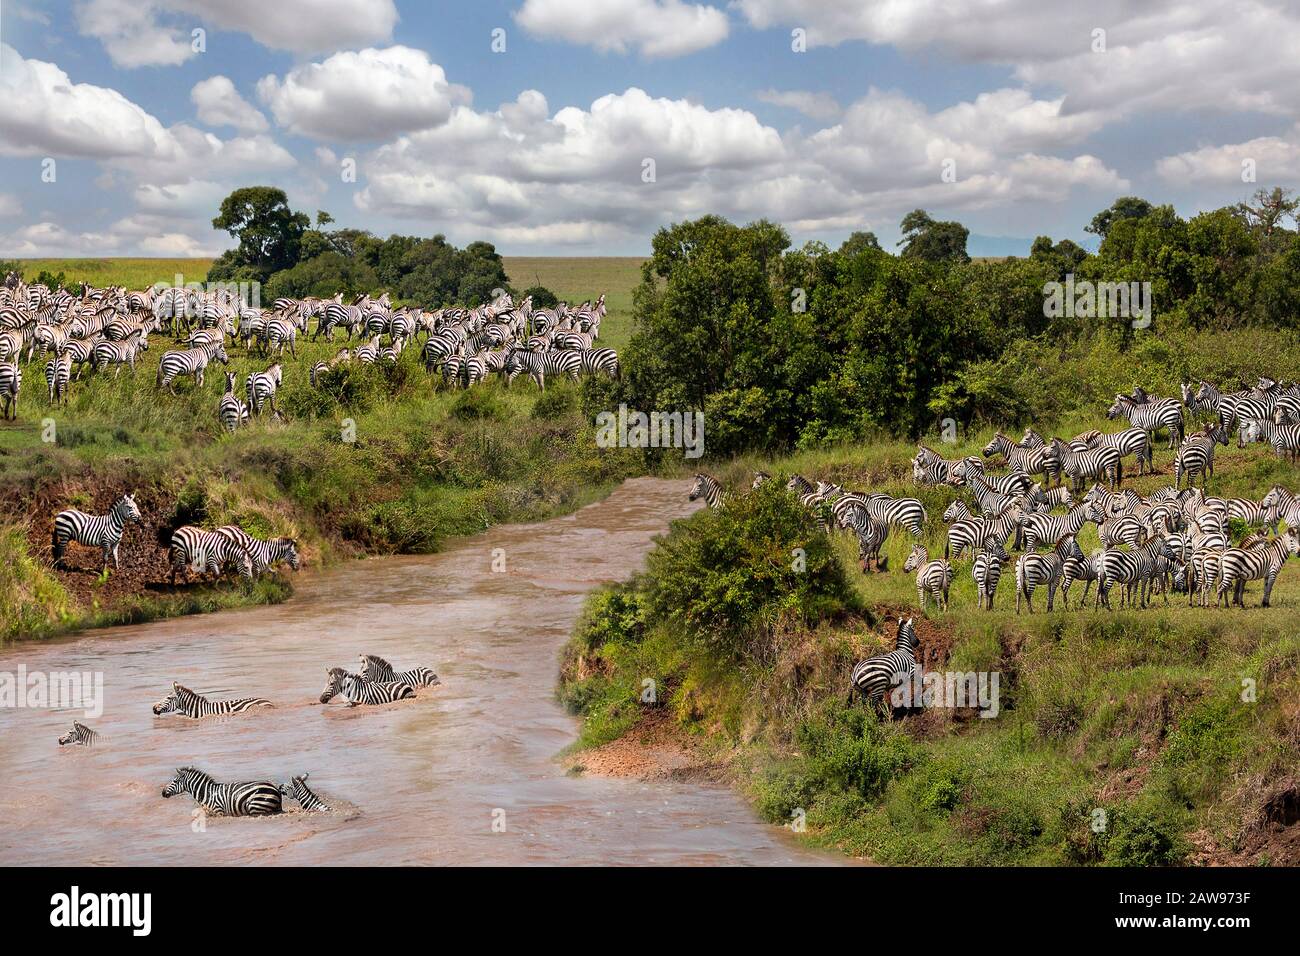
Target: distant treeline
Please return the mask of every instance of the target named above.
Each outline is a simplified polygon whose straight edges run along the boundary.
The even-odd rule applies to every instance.
[[[835,251],[816,241],[794,250],[785,229],[766,220],[739,226],[713,215],[660,229],[635,296],[636,333],[623,359],[627,375],[589,405],[621,401],[642,409],[704,408],[710,453],[727,453],[860,439],[882,431],[897,435],[919,435],[949,416],[963,425],[1053,420],[1135,383],[1174,388],[1188,376],[1251,376],[1300,376],[1295,334],[1300,328],[1300,237],[1294,228],[1298,204],[1285,189],[1257,192],[1252,201],[1183,219],[1173,209],[1126,196],[1096,215],[1088,229],[1102,240],[1096,254],[1071,241],[1038,237],[1029,256],[973,263],[966,252],[967,229],[917,210],[904,218],[900,254],[884,251],[871,233],[855,233]],[[1097,283],[1122,283],[1135,294],[1128,307],[1115,293],[1089,298]]]

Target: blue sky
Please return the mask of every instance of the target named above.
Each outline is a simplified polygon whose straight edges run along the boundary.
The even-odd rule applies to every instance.
[[[901,215],[917,206],[970,226],[972,254],[1022,253],[1038,233],[1090,242],[1082,226],[1120,194],[1173,203],[1183,215],[1241,200],[1258,187],[1300,180],[1300,15],[1294,3],[1248,0],[1235,4],[1096,1],[1087,7],[1027,0],[740,0],[697,4],[674,0],[517,0],[461,4],[368,0],[0,0],[0,247],[0,255],[202,255],[230,244],[209,222],[221,197],[237,186],[266,183],[284,187],[297,209],[326,209],[344,226],[423,235],[441,232],[460,243],[484,237],[509,254],[641,254],[659,226],[714,210],[740,222],[765,216],[785,223],[798,243],[816,238],[834,245],[858,228],[894,243]]]

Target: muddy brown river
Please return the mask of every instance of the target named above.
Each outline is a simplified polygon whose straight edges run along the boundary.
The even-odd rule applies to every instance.
[[[558,656],[590,588],[633,572],[668,521],[691,512],[687,483],[638,478],[575,514],[538,524],[497,527],[432,556],[369,560],[301,576],[293,599],[281,605],[102,630],[77,638],[0,649],[0,673],[100,672],[104,676],[104,714],[84,721],[102,734],[99,747],[59,747],[57,741],[81,710],[0,706],[0,864],[813,864],[841,862],[837,857],[805,850],[788,831],[762,823],[734,792],[715,785],[567,776],[556,755],[576,738],[577,722],[554,701]],[[176,767],[192,763],[221,780],[286,779],[302,771],[333,812],[254,819],[202,819],[187,795],[163,800],[159,794]],[[399,668],[430,665],[443,682],[412,701],[371,708],[317,703],[328,666],[354,667],[362,652],[383,655]],[[175,680],[211,697],[263,696],[277,705],[235,717],[195,721],[153,717],[150,708]]]

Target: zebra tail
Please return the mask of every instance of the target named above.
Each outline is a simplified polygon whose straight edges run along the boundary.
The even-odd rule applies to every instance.
[[[60,567],[62,563],[64,548],[61,544],[59,534],[56,526],[52,531],[52,540],[53,562],[56,569]]]

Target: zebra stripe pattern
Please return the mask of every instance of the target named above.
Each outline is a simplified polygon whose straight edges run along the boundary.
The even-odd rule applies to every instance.
[[[930,560],[927,550],[923,545],[916,545],[904,566],[904,572],[916,571],[916,584],[919,602],[924,613],[927,596],[933,596],[936,602],[942,610],[947,610],[950,587],[954,577],[952,565],[948,561],[940,559]]]
[[[234,817],[272,815],[282,812],[282,795],[280,787],[272,783],[263,781],[234,783],[218,783],[207,773],[192,767],[178,768],[173,779],[162,791],[162,797],[167,798],[183,793],[189,794],[209,815]]]
[[[74,721],[71,730],[59,738],[58,742],[60,746],[70,745],[93,746],[99,741],[99,734],[80,722]]]
[[[157,716],[176,714],[193,719],[239,714],[257,706],[272,707],[271,701],[258,697],[253,697],[212,701],[174,681],[172,692],[152,706],[152,712]]]
[[[251,581],[253,577],[253,561],[242,543],[227,535],[187,525],[176,529],[171,536],[170,545],[172,580],[174,586],[178,574],[188,571],[199,575],[208,574],[219,576],[232,567],[244,579]]]
[[[334,667],[327,672],[327,682],[319,698],[322,704],[328,703],[334,696],[342,695],[350,707],[363,704],[368,705],[386,704],[416,696],[415,688],[409,684],[401,681],[383,682],[368,681],[358,675],[349,673],[344,668]]]
[[[406,671],[396,672],[391,664],[380,656],[363,654],[360,658],[360,677],[375,682],[394,682],[407,683],[414,687],[436,686],[440,684],[439,678],[430,668],[421,666]]]
[[[890,653],[869,658],[856,664],[851,673],[848,700],[851,705],[855,694],[860,695],[872,705],[883,710],[893,709],[886,703],[886,695],[896,686],[911,681],[921,673],[917,655],[919,644],[912,619],[899,618],[895,649]]]
[[[688,500],[693,501],[703,498],[708,508],[717,508],[721,506],[725,497],[725,493],[719,481],[710,475],[703,473],[696,473],[694,477],[694,482],[688,495]]]
[[[132,494],[125,494],[118,499],[106,515],[92,515],[73,509],[62,511],[54,519],[52,535],[53,564],[56,569],[64,569],[63,560],[67,545],[74,541],[85,545],[102,549],[103,567],[107,568],[109,558],[112,557],[114,568],[118,567],[118,550],[127,523],[141,521],[141,513]]]
[[[326,812],[332,809],[312,791],[306,782],[311,774],[305,773],[299,776],[292,777],[289,783],[279,787],[281,794],[295,800],[303,810],[310,812]]]

